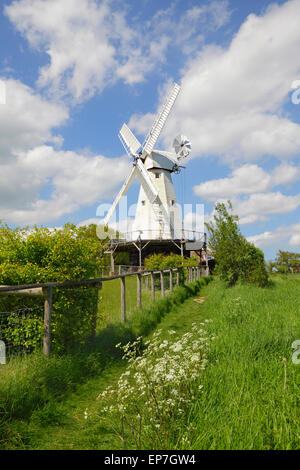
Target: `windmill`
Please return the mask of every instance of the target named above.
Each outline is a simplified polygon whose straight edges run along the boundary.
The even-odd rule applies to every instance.
[[[133,158],[133,166],[129,175],[103,221],[106,227],[121,199],[127,192],[133,181],[137,176],[141,184],[137,205],[136,213],[131,232],[126,239],[135,240],[139,239],[148,240],[170,240],[182,238],[182,223],[181,214],[177,203],[171,175],[180,171],[182,161],[190,154],[191,145],[188,139],[182,135],[178,135],[173,142],[175,153],[158,150],[154,148],[180,91],[180,85],[174,84],[143,145],[125,124],[120,128],[119,137],[128,155]]]

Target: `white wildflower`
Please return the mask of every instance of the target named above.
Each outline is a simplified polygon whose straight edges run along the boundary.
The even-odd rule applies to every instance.
[[[181,343],[177,342],[179,343],[175,343],[172,347],[172,349],[174,352],[178,352],[181,351],[183,347]]]
[[[192,363],[194,362],[198,362],[200,359],[200,355],[198,354],[193,354],[190,359]]]

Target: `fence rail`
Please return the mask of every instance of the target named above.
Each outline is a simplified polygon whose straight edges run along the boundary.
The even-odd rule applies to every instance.
[[[175,284],[180,285],[180,272],[187,271],[186,282],[190,283],[197,280],[202,276],[208,275],[208,272],[199,266],[195,267],[189,267],[177,266],[179,267],[159,270],[143,270],[99,278],[89,279],[77,281],[53,282],[8,286],[0,286],[0,295],[40,296],[44,300],[43,327],[42,337],[43,347],[43,352],[45,356],[50,356],[51,348],[51,321],[53,294],[53,288],[63,288],[84,286],[102,289],[103,282],[108,282],[113,280],[120,279],[121,289],[121,296],[120,313],[122,322],[126,322],[126,278],[136,276],[137,282],[137,300],[136,305],[138,309],[142,309],[142,282],[147,282],[147,287],[151,286],[151,298],[154,302],[157,290],[155,287],[155,275],[159,275],[159,289],[162,297],[164,297],[166,289],[165,280],[165,274],[168,274],[169,280],[169,290],[172,291]],[[95,330],[94,334],[96,334],[96,323]]]

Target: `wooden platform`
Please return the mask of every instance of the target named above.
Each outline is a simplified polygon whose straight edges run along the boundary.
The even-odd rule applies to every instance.
[[[135,266],[142,266],[144,263],[144,259],[149,256],[155,254],[161,254],[165,255],[176,254],[184,257],[188,257],[191,251],[199,251],[206,250],[205,234],[203,234],[203,240],[196,240],[168,239],[139,239],[134,241],[118,240],[111,240],[107,247],[107,252],[111,252],[113,257],[116,253],[125,252],[129,253],[129,264]]]

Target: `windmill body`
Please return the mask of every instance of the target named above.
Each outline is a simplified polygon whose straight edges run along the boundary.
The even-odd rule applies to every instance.
[[[143,145],[142,146],[138,140],[124,123],[121,129],[119,137],[127,152],[133,159],[133,166],[127,178],[104,220],[104,224],[107,225],[120,200],[127,192],[134,179],[138,177],[141,184],[137,205],[136,214],[131,233],[126,235],[128,240],[171,240],[183,238],[181,213],[178,205],[172,180],[172,173],[178,172],[181,166],[181,162],[189,153],[191,146],[186,137],[179,135],[174,141],[173,145],[175,149],[174,153],[154,149],[166,121],[180,90],[179,86],[175,83],[165,103]]]
[[[135,239],[139,236],[143,239],[178,239],[182,237],[182,220],[180,210],[177,203],[175,192],[170,169],[159,166],[153,165],[153,162],[144,162],[146,167],[150,178],[157,188],[158,196],[158,201],[150,203],[142,184],[140,189],[135,218],[132,228],[132,238]],[[151,168],[147,168],[148,164]]]

